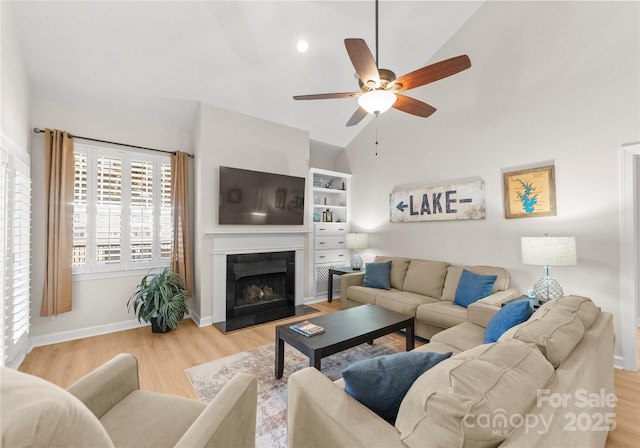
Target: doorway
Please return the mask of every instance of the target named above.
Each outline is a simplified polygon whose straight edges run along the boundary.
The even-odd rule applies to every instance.
[[[620,237],[621,253],[621,289],[622,301],[621,310],[622,332],[623,370],[638,372],[638,324],[639,258],[638,225],[640,208],[638,204],[639,199],[638,187],[640,180],[637,167],[640,163],[640,144],[621,146],[620,157],[621,201],[621,233]]]

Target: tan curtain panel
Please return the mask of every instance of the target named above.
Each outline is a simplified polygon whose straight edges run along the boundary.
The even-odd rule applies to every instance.
[[[73,227],[74,178],[74,152],[73,141],[67,132],[56,130],[45,129],[45,147],[46,223],[46,250],[44,291],[41,312],[41,316],[50,316],[72,311],[72,273]]]
[[[178,151],[171,157],[171,189],[173,212],[173,238],[171,262],[171,268],[182,276],[185,281],[188,296],[192,295],[192,270],[190,236],[189,203],[189,195],[188,154],[183,152]]]

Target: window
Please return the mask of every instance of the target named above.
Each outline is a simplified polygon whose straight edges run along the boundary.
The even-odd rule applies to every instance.
[[[170,156],[160,156],[114,150],[75,144],[75,175],[73,231],[74,235],[73,264],[75,273],[83,273],[145,269],[169,264],[172,240],[171,179]]]
[[[0,325],[1,343],[1,365],[17,367],[27,353],[29,343],[30,260],[31,212],[31,186],[29,170],[29,158],[25,151],[19,151],[2,135],[2,145],[0,153],[0,201],[2,205],[0,209],[0,288],[2,301]]]

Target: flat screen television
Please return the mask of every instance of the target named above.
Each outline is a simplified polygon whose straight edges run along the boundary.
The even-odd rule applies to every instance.
[[[218,222],[222,225],[304,225],[304,210],[305,178],[220,166],[219,171],[219,207]]]

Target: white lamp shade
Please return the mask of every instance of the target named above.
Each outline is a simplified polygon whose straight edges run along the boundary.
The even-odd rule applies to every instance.
[[[522,262],[525,264],[547,266],[572,266],[577,264],[575,237],[521,237],[521,246]]]
[[[397,98],[395,94],[389,91],[383,90],[372,90],[361,95],[358,99],[358,105],[369,113],[376,114],[382,113],[388,110],[397,100]]]
[[[368,247],[368,234],[364,233],[348,233],[346,236],[346,247],[349,249],[363,249]]]

